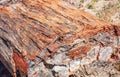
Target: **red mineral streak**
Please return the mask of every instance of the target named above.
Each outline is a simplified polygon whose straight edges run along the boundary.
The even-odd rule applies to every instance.
[[[111,34],[114,35],[115,31],[118,36],[120,35],[120,27],[116,26],[117,25],[112,25],[103,21],[99,20],[95,17],[85,12],[79,10],[71,9],[66,6],[61,4],[58,0],[45,0],[47,1],[41,0],[26,0],[28,1],[23,1],[23,3],[20,3],[15,6],[15,8],[12,7],[14,6],[4,6],[4,7],[0,9],[0,14],[4,14],[9,15],[9,16],[12,21],[12,18],[17,18],[20,20],[15,22],[16,24],[16,26],[12,26],[13,24],[9,22],[6,22],[10,25],[8,26],[14,27],[14,28],[17,32],[19,34],[18,36],[22,37],[23,40],[19,40],[18,45],[16,41],[16,45],[21,48],[20,49],[21,52],[23,48],[27,53],[26,57],[30,59],[30,60],[34,60],[36,56],[40,54],[42,50],[49,46],[49,48],[52,52],[56,52],[59,46],[65,44],[63,45],[71,44],[74,40],[78,38],[82,38],[89,37],[95,35],[101,31],[104,32],[109,32],[111,29]],[[30,41],[29,38],[32,38],[33,41],[37,43],[38,47],[42,48],[41,49],[40,51],[37,51],[36,47],[34,47],[32,48],[36,50],[29,49],[31,50],[26,50],[30,47],[29,45]],[[59,37],[63,36],[63,41],[58,40],[56,40],[60,42],[59,44],[55,43],[55,44],[51,44],[52,43],[56,37],[61,38]],[[41,25],[34,24],[32,19],[36,20],[41,23],[42,23],[42,27]],[[74,33],[72,34],[71,35],[71,36],[66,39],[65,38],[67,37],[66,34],[72,32]],[[32,8],[32,7],[34,7],[34,9],[36,12],[28,10]],[[17,13],[21,13],[23,16],[23,18],[22,19],[20,14]],[[20,30],[20,28],[26,29],[24,31]],[[97,25],[93,25],[89,23],[94,23]],[[3,20],[7,20],[8,19],[2,18]],[[90,22],[85,21],[85,20],[89,20]],[[67,12],[62,11],[60,10],[64,10]],[[52,13],[55,12],[56,15],[53,15],[55,13]],[[50,12],[48,11],[53,11],[54,12]],[[25,46],[28,45],[28,48]],[[69,23],[67,22],[66,21],[69,21]],[[16,12],[16,13],[14,12],[15,10]],[[21,43],[22,43],[22,45],[20,45]],[[52,45],[50,47],[50,44]],[[45,22],[48,21],[50,22]],[[73,24],[75,25],[70,25]],[[24,45],[23,43],[22,42],[24,42]],[[66,22],[66,24],[64,23]],[[75,26],[75,30],[74,28]],[[51,8],[48,8],[49,7]],[[36,13],[37,12],[39,13]],[[47,18],[49,19],[46,19]],[[65,24],[65,27],[64,25]]]
[[[91,46],[82,46],[77,48],[76,48],[72,50],[68,53],[68,55],[70,58],[81,57],[86,56],[89,51],[91,48]]]
[[[13,52],[13,59],[15,63],[16,69],[17,69],[25,73],[29,72],[28,71],[28,64],[25,59],[21,54],[17,54],[16,52]]]
[[[4,5],[3,7],[0,7],[0,22],[2,23],[3,21],[3,25],[1,23],[0,25],[1,30],[0,31],[1,35],[0,36],[1,37],[5,38],[3,39],[9,42],[10,41],[13,46],[11,47],[17,47],[20,52],[19,54],[14,52],[12,57],[14,61],[12,62],[11,63],[13,66],[15,61],[16,70],[17,69],[25,73],[27,73],[28,65],[24,57],[28,58],[28,59],[33,61],[39,59],[35,56],[43,57],[44,60],[49,57],[54,56],[54,53],[58,50],[60,46],[69,45],[70,45],[77,39],[85,39],[95,35],[101,32],[110,34],[111,38],[112,37],[120,36],[120,28],[119,26],[110,24],[100,20],[92,15],[83,11],[81,11],[77,9],[70,8],[69,6],[64,5],[64,1],[63,4],[61,1],[57,0],[24,0],[19,2],[11,4],[13,2],[9,2],[8,5]],[[85,42],[86,46],[84,46],[73,48],[69,51],[68,52],[68,56],[72,58],[86,56],[87,54],[93,46],[90,46],[89,42]],[[111,59],[116,60],[118,59],[119,55],[115,53],[111,55]],[[5,56],[1,54],[5,59],[6,62],[10,64],[9,61]],[[98,53],[97,58],[99,61],[100,54],[101,53]],[[44,52],[44,49],[48,49],[48,52]],[[5,50],[3,47],[3,51],[8,51],[6,50]],[[56,40],[56,37],[60,39]],[[7,68],[10,69],[12,68],[9,68],[11,65]],[[43,54],[41,53],[43,50]],[[0,52],[3,53],[1,50]]]

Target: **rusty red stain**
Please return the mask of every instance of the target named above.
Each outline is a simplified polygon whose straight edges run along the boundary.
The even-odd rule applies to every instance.
[[[71,52],[67,55],[72,58],[78,57],[82,57],[86,55],[87,55],[87,51],[88,53],[91,48],[91,46],[83,46],[79,47],[70,51]]]
[[[28,71],[28,64],[25,59],[21,54],[16,54],[18,53],[13,52],[13,59],[15,63],[16,69],[17,69],[25,73],[29,72]]]
[[[41,0],[37,2],[33,0],[29,0],[25,1],[22,1],[29,7],[34,6],[34,10],[38,10],[39,13],[35,13],[26,9],[27,7],[21,5],[20,3],[18,9],[16,9],[16,13],[18,11],[23,13],[21,14],[27,17],[23,19],[21,15],[17,14],[16,14],[11,10],[15,10],[15,9],[8,9],[9,7],[5,6],[7,7],[0,8],[0,14],[2,14],[2,13],[10,16],[10,18],[19,18],[20,20],[15,22],[16,24],[15,29],[20,36],[21,37],[24,39],[24,44],[20,45],[18,45],[22,43],[20,42],[19,41],[17,45],[20,46],[20,52],[23,49],[28,52],[27,55],[25,55],[28,59],[33,60],[34,60],[36,56],[40,54],[42,50],[43,50],[48,46],[49,46],[49,50],[53,51],[51,52],[56,52],[59,46],[66,44],[71,44],[74,40],[75,39],[82,37],[84,37],[83,38],[92,36],[97,34],[99,31],[106,32],[113,31],[109,34],[113,34],[120,35],[120,27],[113,25],[108,24],[102,21],[97,20],[95,17],[90,15],[84,12],[67,8],[65,8],[66,12],[66,16],[63,11],[62,13],[60,10],[61,10],[60,8],[52,7],[50,5],[50,7],[64,17],[67,16],[67,19],[71,22],[70,24],[75,24],[74,26],[70,26],[64,27],[62,24],[66,22],[66,18],[63,18],[58,14],[58,16],[54,16],[48,14],[50,13],[43,13],[49,10],[49,8],[45,7],[48,5],[45,3],[50,3],[53,1],[53,5],[57,6],[58,5],[62,7],[65,7],[62,5],[58,3],[60,2],[56,0],[51,0],[43,1]],[[86,55],[90,48],[90,46],[83,46],[76,49],[72,49],[74,50],[70,51],[69,56],[72,57],[81,56]],[[25,62],[27,66],[27,63],[23,57],[22,56],[22,55],[15,53],[13,53],[13,57],[15,61],[17,68],[20,69],[24,70],[24,69],[20,67],[26,67],[23,65]],[[28,40],[28,36],[34,40],[32,41],[36,41],[41,50],[36,51],[32,50],[32,48],[28,50],[27,49],[26,45],[28,45],[30,41]],[[57,35],[58,36],[63,37],[67,37],[66,34],[72,32],[75,34],[71,34],[71,37],[66,39],[62,41],[58,41],[61,43],[57,43],[51,44],[51,43]],[[99,24],[95,26],[93,26],[89,24],[91,22],[87,22],[85,23],[81,21],[86,20],[94,21]],[[35,22],[34,24],[32,19],[36,20],[42,23],[44,26],[37,25]],[[46,15],[51,21],[52,22],[46,22]],[[12,27],[13,24],[9,22],[7,24]],[[18,28],[22,28],[26,30],[24,32]],[[83,26],[78,25],[79,23],[83,24]],[[76,28],[74,32],[73,30],[73,27],[75,27]],[[75,18],[74,16],[75,15],[79,18]],[[58,24],[55,22],[62,23],[61,24]],[[41,8],[40,6],[46,6]],[[29,21],[25,19],[28,18],[29,20]],[[40,11],[42,9],[45,11]],[[22,9],[19,8],[22,6]],[[70,23],[66,23],[66,24],[70,25],[68,24]],[[28,48],[30,47],[32,46],[28,46]],[[62,18],[60,19],[60,16]],[[56,21],[53,20],[57,19],[56,20]],[[84,20],[81,20],[82,18]],[[21,25],[18,24],[22,23],[21,24]],[[116,31],[114,30],[115,28],[116,30]],[[38,31],[40,32],[35,32]],[[79,19],[80,17],[81,19]],[[19,39],[21,39],[20,37]],[[30,51],[30,55],[29,53]],[[74,11],[76,12],[73,12]],[[30,24],[32,25],[29,25]],[[34,50],[34,47],[33,48]],[[99,55],[98,56],[99,58]]]

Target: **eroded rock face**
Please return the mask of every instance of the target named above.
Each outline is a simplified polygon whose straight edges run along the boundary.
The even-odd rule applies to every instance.
[[[83,11],[78,10],[68,6],[65,2],[56,0],[25,0],[19,1],[19,0],[15,3],[11,3],[11,2],[3,5],[0,9],[0,55],[0,59],[13,76],[17,76],[19,73],[19,76],[24,77],[22,76],[35,77],[82,77],[80,76],[87,77],[92,77],[96,76],[100,77],[104,74],[104,77],[110,77],[119,76],[119,62],[120,54],[119,56],[120,50],[120,27],[116,25],[110,24],[100,20],[97,18]]]

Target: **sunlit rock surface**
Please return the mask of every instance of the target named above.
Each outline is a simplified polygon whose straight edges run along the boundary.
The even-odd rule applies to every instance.
[[[101,20],[90,14],[75,8],[66,3],[67,2],[56,0],[16,0],[14,3],[14,0],[9,1],[1,0],[2,5],[1,3],[0,12],[0,59],[5,66],[14,77],[27,77],[25,76],[32,77],[97,77],[102,77],[100,76],[107,77],[119,77],[120,75],[120,62],[119,64],[120,56],[120,26],[108,23]]]
[[[100,18],[101,19],[114,24],[119,24],[120,26],[120,0],[64,0],[62,1],[66,1],[66,2],[71,4],[75,7],[85,11]]]

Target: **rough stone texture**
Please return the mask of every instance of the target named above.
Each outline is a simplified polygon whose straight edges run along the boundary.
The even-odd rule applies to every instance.
[[[98,17],[103,20],[114,24],[119,24],[120,26],[120,0],[63,0],[71,4],[77,8],[78,8],[87,12]]]
[[[89,14],[85,12],[74,8],[68,4],[63,1],[55,0],[19,0],[15,2],[9,2],[1,5],[0,12],[0,59],[5,66],[14,77],[18,76],[24,77],[28,76],[29,77],[97,77],[95,76],[100,77],[102,76],[107,77],[115,77],[120,76],[120,62],[119,64],[120,56],[120,27],[100,20],[92,15]]]

